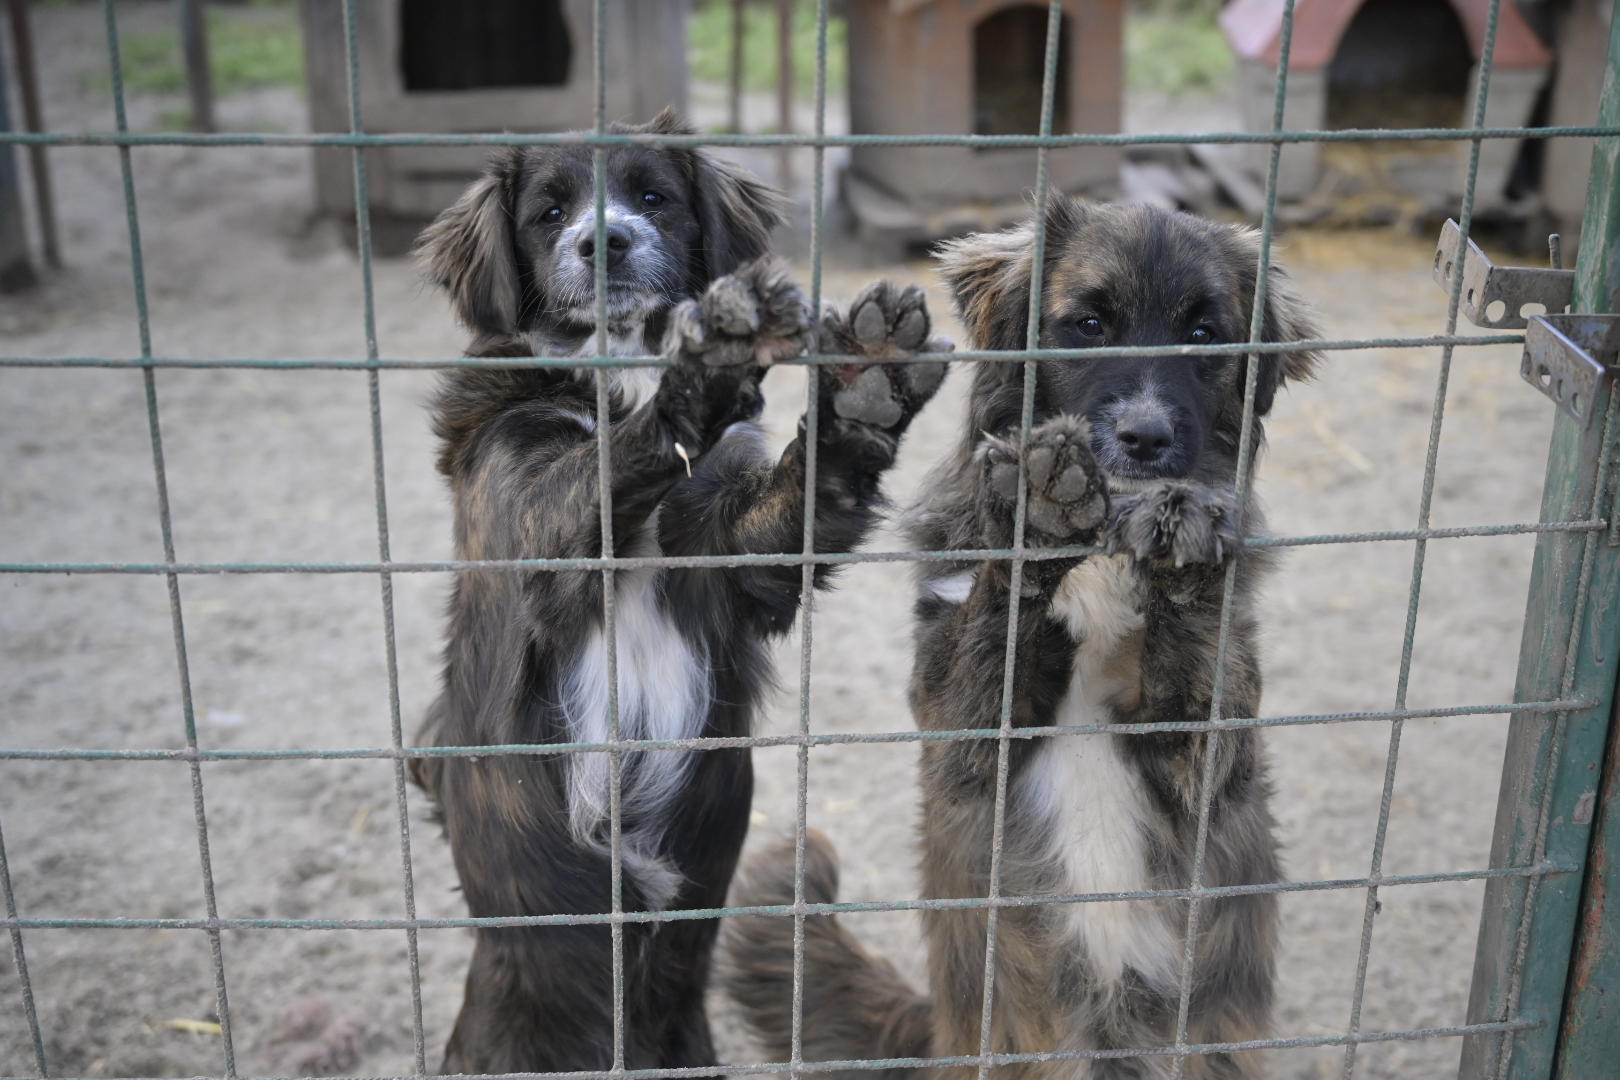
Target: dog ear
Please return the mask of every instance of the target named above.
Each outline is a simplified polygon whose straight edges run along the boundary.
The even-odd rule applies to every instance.
[[[1316,339],[1319,334],[1311,309],[1293,290],[1283,269],[1273,265],[1270,270],[1265,313],[1262,323],[1262,340],[1268,342],[1288,342]],[[1278,391],[1286,382],[1311,378],[1321,355],[1313,350],[1262,354],[1255,399],[1255,415],[1267,415]]]
[[[1022,349],[1027,343],[1029,298],[1034,234],[1033,222],[1025,222],[998,232],[973,234],[941,243],[934,252],[942,276],[951,291],[959,318],[967,331],[971,347],[980,350]]]
[[[458,319],[471,330],[494,334],[509,334],[517,331],[520,283],[515,253],[512,195],[515,158],[495,162],[452,206],[441,213],[420,235],[415,252],[429,280],[446,290]]]
[[[999,232],[974,234],[941,243],[934,252],[941,274],[952,293],[956,309],[974,350],[1023,350],[1028,343],[1030,293],[1036,222],[1032,219]],[[962,449],[969,454],[982,432],[998,432],[1020,412],[1022,365],[1013,363],[984,363],[977,365],[971,395],[971,423]],[[1083,212],[1079,205],[1061,196],[1053,198],[1046,217],[1046,265],[1049,270]]]
[[[688,135],[695,133],[695,128],[682,117],[673,106],[666,106],[644,126],[626,126],[624,130],[640,131],[650,134]]]
[[[942,276],[952,291],[958,315],[967,330],[973,348],[983,350],[1013,350],[1026,348],[1036,222],[1031,220],[998,232],[973,234],[941,243],[934,252]],[[1046,216],[1046,265],[1049,270],[1067,235],[1079,219],[1082,210],[1073,201],[1060,196],[1053,199]]]
[[[700,149],[689,150],[690,178],[698,224],[702,234],[694,272],[705,284],[768,252],[770,232],[786,220],[787,197],[739,167]],[[671,107],[664,108],[647,125],[625,126],[617,130],[658,135],[692,135],[697,130]]]
[[[705,281],[714,280],[767,253],[772,230],[784,223],[787,200],[783,194],[732,163],[695,149],[692,153],[695,210],[701,233],[701,269]]]

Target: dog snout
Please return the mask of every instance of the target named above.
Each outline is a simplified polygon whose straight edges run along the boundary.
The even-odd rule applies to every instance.
[[[607,264],[610,269],[621,263],[631,249],[634,237],[630,229],[621,224],[610,222],[605,227],[605,238],[607,249]],[[595,230],[593,228],[580,237],[577,247],[578,255],[587,262],[593,262],[596,248]]]
[[[1175,441],[1175,429],[1171,418],[1164,409],[1144,404],[1136,404],[1126,409],[1116,420],[1114,433],[1117,443],[1129,457],[1144,465],[1156,465],[1169,455]]]

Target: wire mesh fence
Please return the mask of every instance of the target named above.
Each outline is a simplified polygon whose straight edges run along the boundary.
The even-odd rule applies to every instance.
[[[238,1078],[225,931],[380,931],[404,936],[411,978],[414,1076],[430,1071],[419,956],[421,930],[606,924],[613,937],[613,1055],[609,1069],[532,1076],[643,1078],[967,1065],[986,1079],[1003,1064],[1169,1056],[1179,1077],[1191,1058],[1214,1053],[1301,1047],[1343,1047],[1343,1075],[1353,1075],[1358,1047],[1369,1043],[1468,1036],[1506,1037],[1530,1027],[1517,1002],[1535,892],[1542,880],[1581,869],[1548,857],[1544,832],[1523,864],[1386,875],[1384,862],[1404,724],[1422,718],[1510,714],[1553,720],[1598,703],[1576,693],[1576,647],[1569,648],[1558,697],[1411,708],[1408,695],[1429,540],[1562,533],[1582,540],[1579,597],[1566,634],[1576,644],[1598,545],[1609,526],[1602,503],[1611,464],[1605,454],[1589,508],[1572,519],[1436,528],[1431,512],[1454,350],[1524,342],[1523,333],[1458,334],[1464,266],[1451,279],[1443,330],[1437,334],[1268,343],[1261,340],[1283,148],[1298,143],[1450,140],[1468,145],[1466,182],[1457,218],[1464,246],[1471,231],[1482,147],[1490,140],[1620,136],[1616,127],[1486,127],[1485,122],[1501,0],[1490,2],[1468,128],[1287,130],[1284,126],[1296,1],[1284,4],[1271,131],[1181,135],[1054,132],[1061,2],[1048,3],[1039,134],[1030,135],[831,135],[826,132],[828,0],[816,0],[815,126],[809,135],[637,135],[609,131],[603,0],[592,2],[594,130],[584,134],[376,134],[365,131],[355,0],[344,0],[350,131],[330,134],[146,133],[129,130],[115,2],[102,0],[115,131],[0,134],[0,145],[109,147],[118,154],[139,337],[138,356],[0,356],[3,367],[135,369],[141,371],[162,542],[163,562],[0,561],[2,575],[146,575],[165,579],[182,715],[182,748],[0,748],[0,760],[87,761],[177,760],[187,762],[205,914],[202,918],[51,918],[20,915],[0,833],[0,885],[37,1077],[53,1076],[27,966],[26,938],[33,931],[62,929],[197,930],[208,939],[226,1079]],[[1243,506],[1253,452],[1259,356],[1288,350],[1440,349],[1416,520],[1409,529],[1250,538],[1245,550],[1378,542],[1414,544],[1395,691],[1387,710],[1232,717],[1223,706],[1237,560],[1227,563],[1213,700],[1207,721],[1021,728],[1012,722],[1019,584],[1027,563],[1094,553],[1095,547],[1027,548],[1022,463],[1012,546],[1000,549],[829,552],[817,550],[814,533],[818,399],[813,379],[805,401],[806,509],[802,550],[780,554],[398,561],[391,554],[380,383],[384,370],[543,367],[593,370],[662,365],[661,358],[609,356],[605,259],[596,262],[596,356],[421,360],[383,356],[378,346],[367,151],[396,146],[587,146],[594,152],[597,248],[607,242],[605,156],[609,148],[633,143],[690,147],[807,147],[814,157],[810,219],[810,310],[822,310],[824,155],[829,148],[869,145],[1034,149],[1035,236],[1028,337],[1022,350],[957,352],[956,363],[1022,363],[1021,431],[1027,438],[1035,413],[1036,361],[1076,357],[1247,356],[1236,505]],[[132,150],[142,146],[249,146],[352,149],[365,356],[320,359],[162,356],[154,353]],[[1250,340],[1223,345],[1065,350],[1039,347],[1049,154],[1061,148],[1245,142],[1270,147]],[[166,369],[356,370],[367,374],[377,555],[369,561],[275,562],[183,561],[174,543],[158,377]],[[582,572],[602,574],[610,736],[603,742],[412,747],[403,736],[393,591],[395,574]],[[181,584],[188,576],[261,574],[376,575],[380,592],[390,723],[388,745],[267,749],[208,747],[198,740]],[[816,566],[857,563],[1006,560],[1012,581],[999,725],[947,731],[816,732],[811,722]],[[610,764],[611,906],[605,912],[424,919],[417,915],[406,763],[412,759],[563,755],[607,754]],[[800,566],[802,579],[798,730],[792,734],[678,739],[622,739],[619,721],[615,575],[640,568]],[[1169,730],[1207,733],[1192,876],[1184,888],[1035,896],[1003,894],[1000,870],[1013,740],[1163,733]],[[253,918],[223,916],[216,896],[202,764],[207,762],[372,759],[391,762],[400,859],[400,915],[392,919]],[[995,813],[989,889],[983,897],[809,903],[804,890],[810,750],[817,746],[987,739],[996,745]],[[625,910],[621,783],[626,753],[793,746],[796,756],[794,903],[660,911]],[[997,1053],[992,1040],[998,915],[1007,908],[1171,900],[1185,905],[1174,1043],[1168,1045],[1039,1053]],[[805,918],[816,914],[979,908],[987,913],[981,1035],[977,1054],[921,1059],[806,1061],[803,1056]],[[1204,882],[1216,745],[1230,730],[1374,722],[1389,725],[1377,822],[1364,876],[1224,886]],[[789,1060],[695,1068],[633,1068],[625,1059],[625,925],[739,916],[790,918],[794,925],[792,1051]],[[1195,950],[1207,901],[1239,895],[1360,890],[1365,895],[1350,1011],[1342,1032],[1212,1044],[1195,1042],[1188,1033]],[[1365,1031],[1362,1015],[1380,890],[1392,886],[1498,879],[1523,880],[1530,895],[1519,930],[1509,1008],[1500,1018],[1453,1026]],[[596,379],[596,441],[601,490],[612,490],[609,382]],[[788,364],[825,365],[859,360],[814,349]],[[614,552],[612,507],[600,505],[602,551]],[[1542,802],[1553,779],[1550,767],[1534,778],[1531,801]],[[1611,397],[1602,422],[1606,449],[1617,406]],[[1497,1055],[1497,1075],[1506,1075],[1508,1055]]]

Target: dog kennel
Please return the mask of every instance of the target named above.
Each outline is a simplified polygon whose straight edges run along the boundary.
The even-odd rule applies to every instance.
[[[848,5],[850,131],[857,134],[959,133],[990,136],[1039,134],[1047,4],[993,0],[851,0]],[[843,190],[857,222],[866,231],[928,237],[1003,224],[1025,212],[1024,194],[1034,186],[1036,153],[1033,149],[962,146],[915,147],[862,145],[853,148]],[[1052,132],[1118,132],[1122,118],[1122,0],[1063,0]],[[1116,147],[1057,150],[1050,157],[1051,180],[1056,190],[1107,197],[1115,192],[1122,152]]]
[[[1454,127],[1465,119],[1486,35],[1491,0],[1299,0],[1295,8],[1288,95],[1283,120],[1284,130]],[[1238,62],[1239,95],[1244,125],[1251,131],[1270,130],[1285,3],[1281,0],[1233,0],[1219,19]],[[1552,56],[1513,2],[1500,4],[1485,125],[1507,127],[1527,124],[1551,65]],[[1377,185],[1429,204],[1446,205],[1461,193],[1469,147],[1453,142],[1409,142],[1377,145]],[[1327,162],[1324,143],[1286,145],[1282,154],[1277,190],[1282,199],[1302,199],[1312,194],[1324,178]],[[1500,207],[1522,139],[1489,140],[1482,148],[1477,181],[1479,210]],[[1263,175],[1270,150],[1266,144],[1246,148],[1251,171]],[[1351,147],[1365,159],[1372,144]],[[1356,161],[1339,164],[1354,172]]]
[[[591,55],[593,4],[588,0],[483,0],[475,4],[447,4],[431,0],[382,0],[357,6],[360,95],[366,129],[377,132],[563,131],[591,126],[594,101]],[[607,116],[642,121],[666,106],[686,107],[686,4],[655,0],[625,0],[604,6]],[[377,247],[386,252],[404,250],[425,219],[452,203],[481,168],[488,150],[477,146],[387,146],[368,152],[367,175]],[[349,126],[349,87],[342,4],[301,0],[311,128],[318,132],[347,131]],[[353,164],[347,151],[315,149],[316,199],[319,212],[352,223],[354,211]]]

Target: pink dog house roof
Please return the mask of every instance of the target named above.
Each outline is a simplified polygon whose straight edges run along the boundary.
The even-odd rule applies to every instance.
[[[1339,42],[1364,0],[1296,0],[1289,70],[1311,71],[1326,68],[1336,54]],[[1274,68],[1278,62],[1285,0],[1235,0],[1220,13],[1220,22],[1232,49],[1242,59],[1261,60]],[[1500,6],[1493,65],[1503,68],[1540,68],[1551,63],[1551,53],[1531,29],[1512,0],[1506,0]],[[1483,45],[1491,0],[1449,0],[1461,22],[1473,57],[1478,61]]]

